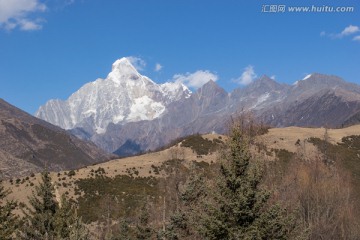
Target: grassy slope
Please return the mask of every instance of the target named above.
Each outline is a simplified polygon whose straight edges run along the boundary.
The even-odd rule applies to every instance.
[[[104,210],[109,209],[109,201],[115,200],[116,204],[111,204],[111,217],[118,217],[124,215],[133,215],[135,209],[144,198],[144,194],[160,202],[163,193],[159,192],[165,183],[160,180],[167,177],[167,169],[175,162],[167,162],[167,160],[177,158],[185,159],[180,165],[186,168],[193,161],[203,162],[202,166],[215,162],[218,157],[217,153],[211,151],[214,145],[209,142],[223,141],[226,137],[217,135],[206,135],[207,140],[189,138],[184,147],[178,144],[162,151],[121,159],[114,160],[80,169],[70,174],[66,172],[52,173],[52,178],[56,187],[57,198],[64,193],[74,200],[78,201],[80,205],[79,213],[84,216],[86,221],[91,221],[104,216]],[[276,155],[285,161],[298,151],[304,151],[309,158],[318,153],[317,148],[308,141],[312,136],[322,140],[326,129],[288,127],[280,129],[270,129],[269,133],[258,138],[257,142],[265,146],[261,154],[265,159],[273,160]],[[40,177],[36,175],[32,177],[19,179],[17,184],[14,178],[11,185],[10,181],[5,182],[5,186],[12,189],[11,198],[25,202]],[[339,143],[343,137],[353,135],[360,135],[360,126],[353,126],[345,129],[328,130],[329,141],[333,144]],[[210,151],[207,155],[200,155],[203,146]],[[89,209],[95,210],[89,213]],[[354,165],[349,167],[355,169]],[[360,167],[357,161],[356,166]],[[195,140],[195,144],[190,142]]]

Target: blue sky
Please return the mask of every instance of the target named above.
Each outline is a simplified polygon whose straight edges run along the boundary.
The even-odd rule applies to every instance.
[[[278,82],[292,83],[313,72],[337,75],[350,82],[360,83],[360,0],[319,0],[315,1],[283,0],[180,0],[11,0],[0,0],[0,97],[22,109],[33,114],[40,105],[53,98],[65,99],[84,84],[99,78],[105,78],[111,69],[111,64],[118,58],[129,56],[139,65],[142,73],[159,83],[183,78],[188,85],[197,87],[204,77],[216,77],[217,83],[228,91],[248,83],[262,75],[274,76]],[[299,13],[289,12],[288,7],[297,6],[310,7],[314,6],[345,7],[354,7],[353,12],[306,12]],[[262,12],[262,8],[268,11],[271,6],[285,5],[286,12]]]

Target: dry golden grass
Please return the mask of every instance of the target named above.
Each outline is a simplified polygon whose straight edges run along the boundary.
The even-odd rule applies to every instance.
[[[193,161],[203,161],[208,163],[215,162],[217,158],[217,154],[215,153],[207,155],[199,156],[189,148],[181,147],[181,143],[162,151],[149,153],[142,155],[112,160],[107,162],[85,167],[81,169],[75,170],[75,175],[70,177],[67,175],[70,171],[54,172],[50,174],[55,186],[56,194],[56,198],[59,199],[61,195],[67,193],[68,197],[75,198],[74,189],[75,185],[74,183],[78,180],[92,177],[97,169],[102,168],[106,171],[102,176],[113,177],[117,175],[130,175],[129,172],[136,176],[149,177],[147,176],[159,177],[163,176],[164,172],[158,175],[154,172],[153,166],[159,167],[166,161],[170,159],[177,158],[184,159],[186,165]],[[28,203],[27,198],[31,195],[34,188],[39,182],[41,178],[41,174],[39,173],[23,183],[16,184],[16,179],[13,179],[13,184],[8,181],[4,181],[5,188],[11,189],[12,193],[7,198],[20,201],[26,204]],[[202,137],[212,140],[219,137],[220,135],[207,134]],[[35,185],[33,186],[29,186],[31,181]],[[139,174],[133,174],[136,170]]]
[[[91,174],[99,168],[103,168],[105,172],[104,176],[113,177],[117,175],[127,175],[131,173],[135,176],[134,171],[137,171],[139,176],[145,177],[150,176],[158,177],[163,175],[156,175],[152,166],[160,167],[167,160],[175,158],[185,159],[185,163],[189,163],[192,161],[203,161],[208,163],[215,162],[219,156],[215,153],[206,155],[200,157],[189,148],[181,147],[180,144],[165,150],[127,158],[112,160],[108,162],[86,167],[75,171],[75,175],[71,177],[67,176],[68,171],[57,173],[50,173],[56,188],[56,194],[58,199],[61,194],[67,193],[68,197],[75,197],[74,192],[74,182],[77,180],[92,177]],[[284,149],[293,152],[299,151],[299,148],[309,156],[318,154],[317,148],[305,140],[311,137],[317,137],[323,139],[325,134],[325,128],[310,128],[289,127],[285,128],[278,128],[270,129],[268,133],[259,137],[257,141],[263,143],[269,149]],[[27,197],[31,195],[33,188],[30,184],[31,181],[35,186],[41,178],[40,174],[35,174],[35,177],[31,177],[23,183],[15,184],[15,178],[12,185],[9,181],[4,181],[5,187],[11,189],[12,193],[9,195],[9,199],[14,199],[22,202],[27,203]],[[328,138],[330,142],[335,143],[340,142],[342,137],[353,135],[360,135],[360,125],[354,126],[342,129],[328,129]],[[202,137],[212,140],[219,137],[220,135],[207,134]],[[300,145],[294,144],[300,139]],[[223,135],[222,140],[227,139]]]
[[[257,141],[262,143],[267,146],[268,149],[284,149],[294,153],[300,151],[305,154],[307,158],[313,158],[320,153],[313,144],[306,142],[310,137],[314,137],[324,139],[327,130],[327,137],[329,142],[333,144],[340,143],[342,138],[346,136],[355,135],[360,135],[360,125],[356,125],[347,128],[339,129],[312,128],[292,127],[281,128],[277,128],[269,129],[268,133],[259,137],[258,137]],[[299,141],[299,145],[295,143]]]

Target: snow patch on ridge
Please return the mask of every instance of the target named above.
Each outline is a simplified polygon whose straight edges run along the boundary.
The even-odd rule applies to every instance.
[[[169,100],[175,101],[180,99],[181,96],[178,96],[180,92],[180,94],[185,93],[185,98],[191,97],[190,96],[192,92],[184,85],[184,84],[176,82],[167,82],[160,85],[160,88],[164,95],[169,98]]]
[[[270,97],[270,92],[269,94],[268,92],[260,96],[259,97],[257,100],[257,101],[254,105],[249,108],[250,109],[254,109],[256,108],[264,102]]]
[[[148,97],[149,96],[145,96],[135,99],[134,103],[131,107],[130,109],[130,113],[127,118],[127,121],[133,121],[150,120],[156,118],[158,118],[165,110],[165,106],[159,102],[156,102]]]
[[[298,85],[299,81],[303,81],[309,79],[312,75],[313,74],[309,74],[307,75],[302,79],[294,82],[293,84],[294,86]]]
[[[313,75],[311,74],[310,74],[306,76],[301,80],[305,80],[311,77]]]

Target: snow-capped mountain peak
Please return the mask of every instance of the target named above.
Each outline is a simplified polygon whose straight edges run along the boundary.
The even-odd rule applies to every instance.
[[[171,83],[157,84],[147,77],[140,74],[127,58],[122,58],[115,61],[112,65],[112,70],[105,79],[100,79],[86,84],[64,101],[60,100],[50,100],[36,112],[36,116],[53,124],[61,127],[65,129],[71,129],[79,127],[85,129],[89,132],[95,132],[99,134],[106,132],[107,127],[110,123],[121,124],[146,120],[152,120],[161,116],[166,110],[166,106],[172,102],[188,97],[191,93],[187,87],[180,83]]]
[[[113,72],[119,73],[122,75],[135,75],[139,76],[140,74],[127,58],[123,57],[123,58],[116,60],[112,65],[112,69],[111,73],[115,73]]]
[[[132,64],[128,58],[124,57],[123,58],[116,60],[112,65],[112,71],[108,74],[107,79],[111,80],[116,83],[119,84],[122,82],[131,80],[134,81],[142,80],[145,84],[155,84],[153,81],[146,77],[141,75],[137,70]]]

